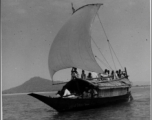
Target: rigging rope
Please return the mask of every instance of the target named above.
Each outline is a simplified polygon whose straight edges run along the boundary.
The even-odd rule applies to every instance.
[[[117,61],[118,59],[118,62],[122,69],[123,69],[123,68],[115,52],[114,53],[114,49],[113,49],[111,44],[110,44],[109,40],[105,31],[102,23],[98,13],[97,14],[98,18],[103,30],[107,40],[110,51],[110,52],[112,59],[112,60],[114,64],[115,70],[116,68],[116,67],[113,57],[112,53],[113,50],[114,56],[115,54]],[[112,51],[110,50],[112,49]]]
[[[109,44],[109,40],[106,41],[108,41],[108,45],[110,50],[110,52],[114,66],[114,67],[116,71],[116,66],[114,61],[111,49]]]
[[[110,47],[111,45],[112,50],[115,55],[117,60],[118,60],[118,62],[122,69],[123,69],[123,68],[115,52],[111,44],[110,43],[109,41]]]
[[[98,13],[97,11],[97,15],[100,23],[102,27],[107,40],[108,42],[108,38],[103,26],[100,18]]]
[[[106,62],[109,68],[112,70],[112,69],[108,62],[102,53],[100,49],[97,45],[92,37],[91,36],[92,40],[98,49],[101,55],[102,55]],[[97,57],[97,56],[96,55],[96,57]]]
[[[104,65],[112,70],[112,68],[106,65],[101,59],[96,56],[95,56],[100,62],[104,64]]]

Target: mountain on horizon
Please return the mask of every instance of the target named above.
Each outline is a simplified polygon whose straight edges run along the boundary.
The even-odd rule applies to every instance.
[[[2,94],[7,94],[18,93],[22,93],[37,92],[43,92],[56,91],[62,88],[64,84],[54,85],[52,85],[52,81],[50,81],[50,80],[39,77],[35,77],[31,78],[31,79],[16,87],[15,87],[2,91]],[[54,81],[54,83],[58,83],[62,81]]]

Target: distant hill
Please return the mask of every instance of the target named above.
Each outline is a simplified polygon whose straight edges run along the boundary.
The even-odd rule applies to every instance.
[[[7,90],[2,91],[2,94],[6,94],[17,93],[22,93],[37,92],[45,92],[52,91],[56,91],[60,89],[61,89],[64,84],[54,85],[52,85],[52,81],[39,77],[34,77],[32,78],[21,85],[13,88],[11,88]],[[54,83],[58,83],[61,81],[57,81]]]

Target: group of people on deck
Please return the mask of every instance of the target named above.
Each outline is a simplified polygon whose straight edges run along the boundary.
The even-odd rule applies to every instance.
[[[79,75],[77,71],[77,68],[73,67],[71,71],[71,79],[74,79],[79,78]],[[87,77],[84,70],[82,70],[81,77],[81,79],[92,79],[93,78],[91,72],[90,74],[89,72]]]
[[[98,74],[96,78],[99,80],[110,80],[119,79],[127,76],[127,75],[126,71],[121,71],[121,69],[120,69],[116,71],[112,70],[110,74],[110,70],[105,69],[104,72],[105,73],[98,73]],[[77,73],[77,68],[73,67],[71,71],[71,79],[75,79],[80,77],[82,80],[83,79],[89,80],[93,79],[92,73],[90,72],[89,71],[88,75],[86,75],[84,70],[82,70],[81,77],[79,75],[78,71]]]
[[[93,77],[92,73],[90,71],[87,76],[85,72],[83,69],[81,74],[80,76],[77,70],[77,68],[73,67],[71,71],[71,78],[72,80],[75,79],[79,78],[85,80],[91,80],[95,79],[101,81],[105,81],[103,80],[107,81],[114,80],[122,78],[127,77],[127,72],[125,68],[125,71],[121,71],[120,69],[116,71],[112,70],[110,73],[110,70],[105,69],[103,73],[98,73],[96,77]],[[79,97],[77,96],[84,97],[95,97],[93,96],[97,95],[97,90],[96,92],[94,88],[89,88],[89,86],[83,86],[82,92],[81,94],[79,93],[81,89],[80,90],[80,85],[78,88],[77,94],[73,94],[76,93],[76,92],[73,93],[70,87],[70,90],[66,85],[66,87],[64,86],[62,90],[57,92],[57,96],[58,95],[61,97]],[[72,88],[73,90],[73,87]]]
[[[98,78],[101,78],[101,80],[106,80],[104,79],[109,80],[119,79],[127,76],[127,75],[126,71],[121,71],[121,69],[120,69],[116,71],[112,70],[110,74],[110,70],[105,69],[104,73],[103,74],[99,73],[98,74]]]

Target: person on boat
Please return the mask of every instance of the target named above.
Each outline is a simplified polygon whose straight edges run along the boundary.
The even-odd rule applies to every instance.
[[[79,75],[77,71],[77,69],[76,67],[74,71],[76,78],[79,78]]]
[[[121,78],[121,70],[119,68],[118,73],[118,77]]]
[[[103,73],[99,73],[98,76],[99,80],[105,80],[104,76],[105,77],[107,77],[107,75]]]
[[[105,71],[101,74],[102,78],[102,80],[108,80],[109,75],[108,74],[108,70],[106,68]]]
[[[97,97],[98,93],[96,90],[91,88],[91,89],[88,90],[88,92],[87,97],[92,98]]]
[[[111,71],[107,70],[107,74],[109,77],[110,72]]]
[[[88,73],[87,79],[91,80],[92,78],[92,74],[90,73]]]
[[[71,72],[71,79],[74,79],[75,78],[74,69],[76,68],[72,67]]]
[[[119,79],[118,72],[117,70],[115,73],[115,79]]]
[[[77,68],[73,67],[71,71],[71,75],[72,79],[74,79],[78,78],[78,75]]]
[[[88,96],[88,92],[84,91],[82,95],[82,98],[87,98]]]
[[[101,73],[98,73],[97,77],[99,81],[103,79],[102,78]]]
[[[86,79],[86,75],[84,70],[82,70],[81,79]]]
[[[67,88],[66,90],[65,88],[63,97],[68,96],[72,95],[71,94],[69,90]]]
[[[112,81],[114,78],[114,71],[112,70],[111,75]]]
[[[116,71],[117,77],[118,79],[119,77],[119,71],[118,70]]]
[[[104,74],[107,74],[107,69],[105,69]]]
[[[127,76],[125,71],[122,71],[121,75],[122,77],[126,77]]]
[[[110,74],[110,70],[107,70],[107,79],[109,82],[110,78],[110,76],[109,78]]]
[[[119,68],[117,75],[118,73],[118,78],[121,78],[121,70]]]
[[[97,90],[93,89],[93,97],[98,97],[98,95],[99,95]]]

